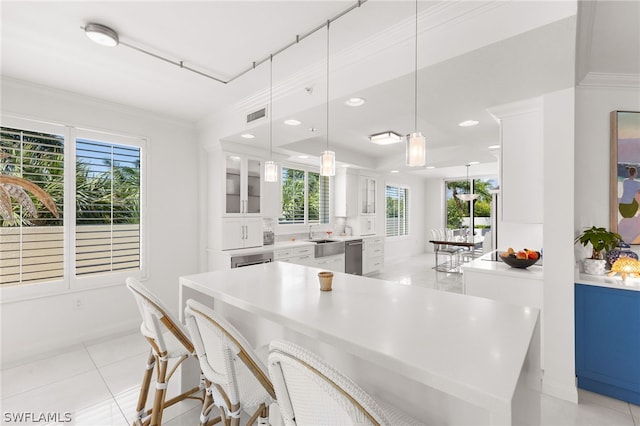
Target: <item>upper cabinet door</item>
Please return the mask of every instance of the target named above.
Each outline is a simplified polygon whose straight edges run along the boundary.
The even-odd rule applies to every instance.
[[[225,157],[225,209],[224,211],[226,215],[259,215],[261,212],[261,192],[262,188],[261,171],[261,161],[244,157],[236,154],[227,154]]]
[[[261,161],[252,159],[247,159],[247,182],[246,186],[247,192],[247,201],[245,213],[252,214],[261,214],[261,185],[262,181],[261,176]]]
[[[374,214],[376,213],[376,179],[374,178],[364,176],[360,178],[360,209],[359,214],[363,215]]]

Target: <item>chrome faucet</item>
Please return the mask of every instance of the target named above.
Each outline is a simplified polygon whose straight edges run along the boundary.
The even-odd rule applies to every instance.
[[[313,236],[312,227],[310,224],[309,228],[309,232],[308,237],[309,239],[313,239]]]

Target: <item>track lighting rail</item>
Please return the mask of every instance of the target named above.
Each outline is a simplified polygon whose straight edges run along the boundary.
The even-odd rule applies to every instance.
[[[355,3],[333,17],[323,22],[309,31],[301,35],[296,35],[294,40],[272,53],[257,61],[252,62],[251,66],[226,80],[193,68],[185,64],[184,61],[176,61],[136,46],[130,43],[119,40],[117,33],[110,28],[100,24],[90,23],[85,27],[81,27],[84,31],[88,33],[89,29],[101,31],[103,36],[113,39],[111,46],[115,46],[119,44],[181,68],[199,75],[216,81],[225,84],[230,83],[246,74],[260,65],[270,60],[277,55],[285,51],[289,48],[299,43],[316,32],[326,27],[331,23],[337,20],[354,9],[358,8],[369,0],[357,0]]]

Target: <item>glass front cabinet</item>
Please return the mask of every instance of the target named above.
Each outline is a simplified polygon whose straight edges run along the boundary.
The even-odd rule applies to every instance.
[[[227,154],[225,162],[225,178],[226,183],[225,196],[225,208],[224,212],[226,216],[245,215],[261,215],[261,161],[234,154]]]
[[[359,215],[374,215],[376,212],[376,179],[371,177],[361,176],[360,179],[360,208]]]

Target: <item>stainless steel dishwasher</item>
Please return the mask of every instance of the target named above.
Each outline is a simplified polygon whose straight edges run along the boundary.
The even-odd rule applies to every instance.
[[[351,240],[345,242],[345,272],[349,274],[362,275],[362,256],[363,242],[360,238],[359,240]]]

